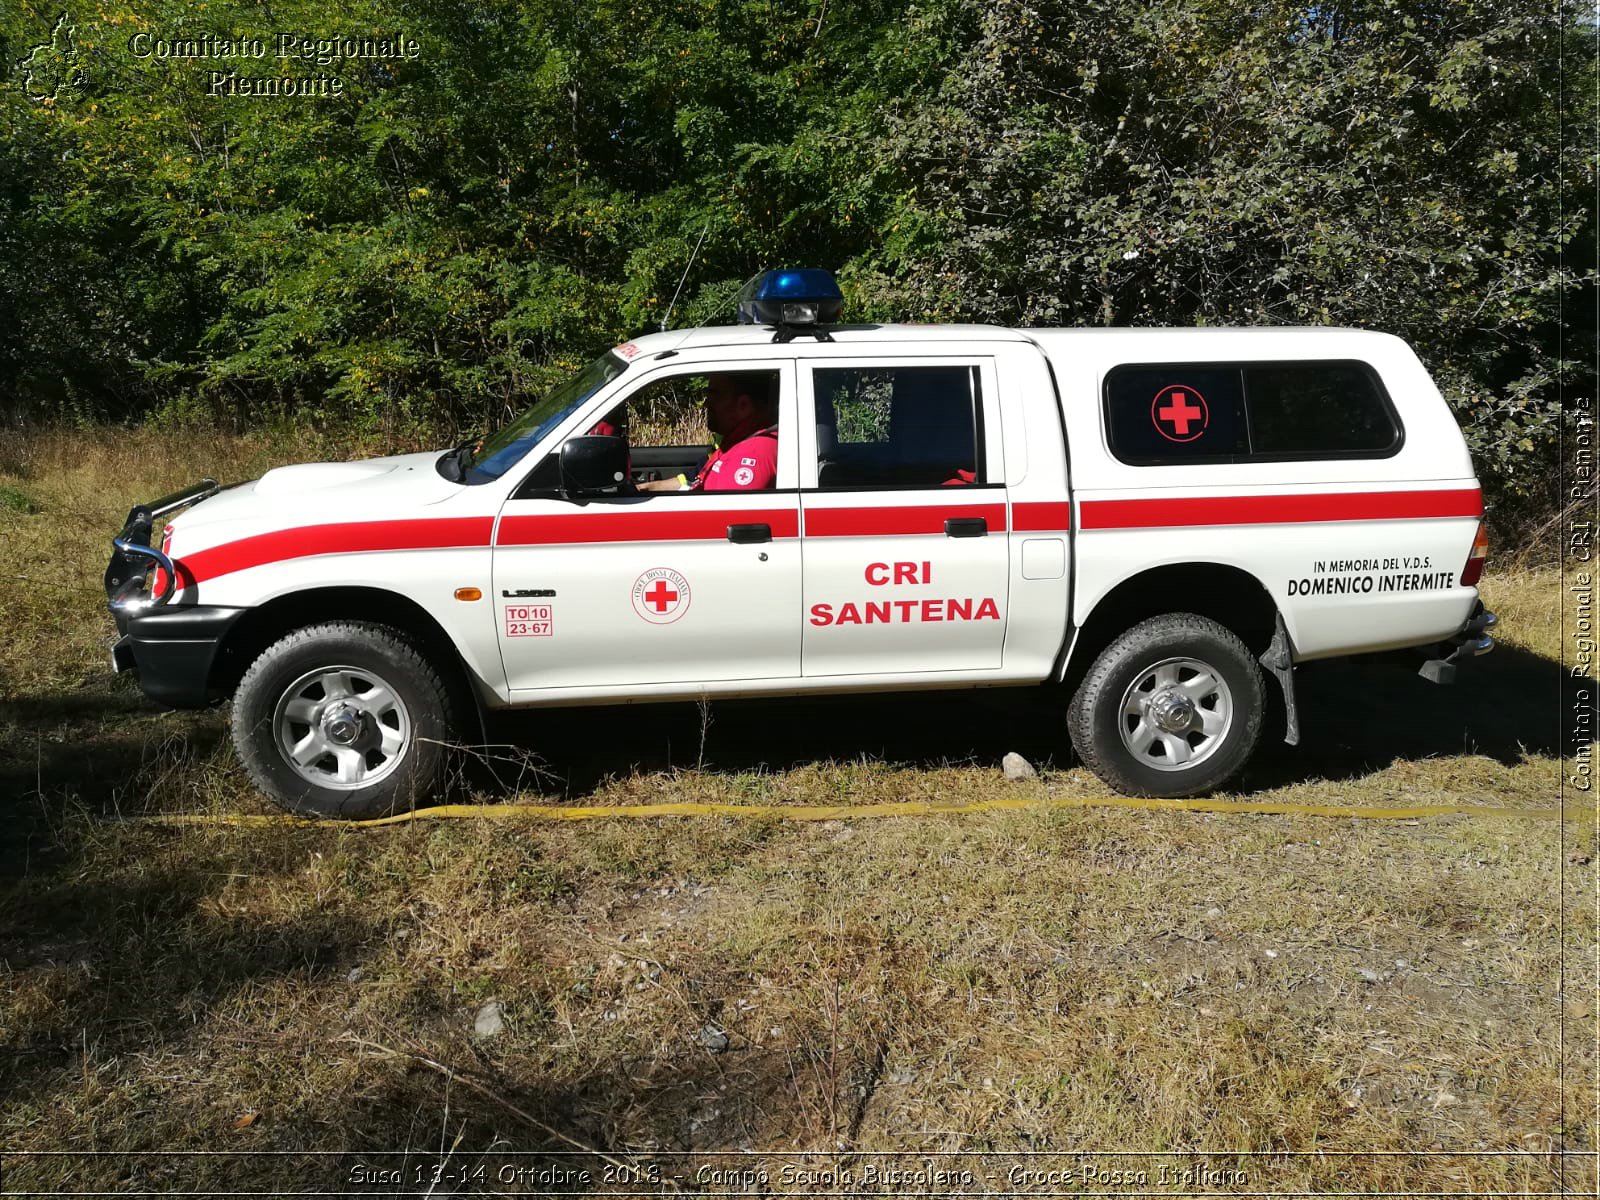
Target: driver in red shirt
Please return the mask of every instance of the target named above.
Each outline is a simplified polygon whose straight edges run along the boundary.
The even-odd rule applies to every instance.
[[[770,490],[776,485],[777,461],[778,376],[768,372],[714,374],[709,378],[705,403],[707,426],[714,441],[711,455],[692,479],[685,476],[638,485],[643,491],[743,491]]]

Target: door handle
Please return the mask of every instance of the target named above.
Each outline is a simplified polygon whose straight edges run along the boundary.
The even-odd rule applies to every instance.
[[[727,538],[730,542],[738,544],[753,544],[771,542],[772,536],[770,524],[759,523],[757,524],[735,524],[727,526]]]
[[[981,537],[987,535],[988,529],[986,517],[963,517],[961,518],[947,518],[944,523],[945,534],[950,537]]]

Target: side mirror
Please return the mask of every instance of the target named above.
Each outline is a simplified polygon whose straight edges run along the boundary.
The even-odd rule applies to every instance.
[[[567,496],[619,495],[624,491],[629,480],[627,442],[622,438],[610,436],[579,436],[568,439],[562,446],[559,455],[561,492]]]

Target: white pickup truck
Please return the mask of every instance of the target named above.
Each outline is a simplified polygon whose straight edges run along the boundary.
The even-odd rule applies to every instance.
[[[1485,553],[1480,490],[1460,431],[1424,367],[1402,340],[1379,333],[1319,328],[1081,330],[830,324],[838,292],[821,272],[783,272],[752,281],[739,325],[653,333],[609,351],[491,437],[447,452],[284,467],[232,488],[206,483],[130,512],[105,580],[121,635],[112,656],[154,700],[180,708],[232,700],[235,743],[255,782],[278,803],[303,814],[368,818],[424,802],[436,787],[449,743],[473,740],[481,710],[513,707],[943,688],[1030,687],[1066,709],[1065,732],[1081,757],[1109,786],[1135,795],[1188,796],[1223,786],[1256,749],[1268,703],[1283,703],[1288,741],[1298,740],[1293,667],[1308,660],[1421,646],[1422,674],[1448,682],[1457,659],[1493,648],[1476,586]],[[761,435],[709,452],[684,400],[712,390],[727,436]]]

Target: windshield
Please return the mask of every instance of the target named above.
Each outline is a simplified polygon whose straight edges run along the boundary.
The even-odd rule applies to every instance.
[[[480,483],[497,479],[519,461],[527,451],[574,410],[626,369],[627,362],[609,351],[588,365],[582,372],[563,383],[508,424],[485,440],[466,476],[469,483]]]

